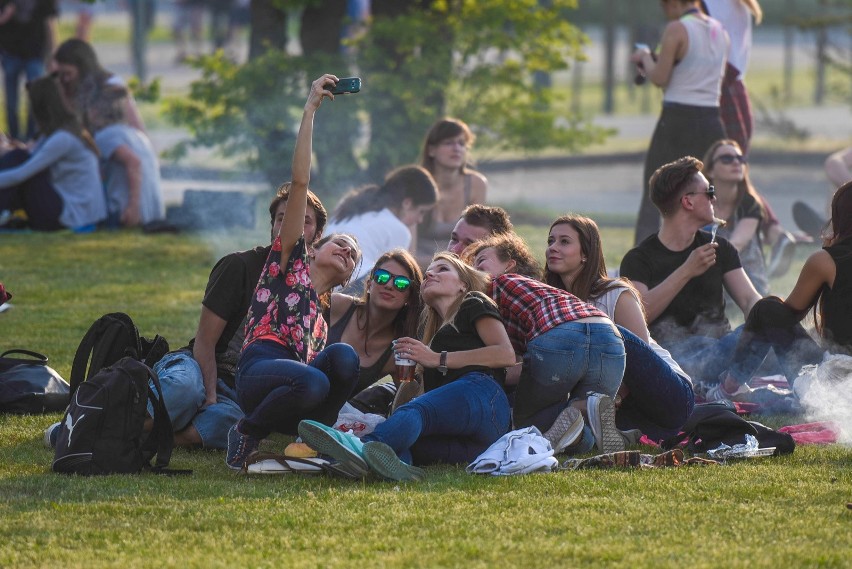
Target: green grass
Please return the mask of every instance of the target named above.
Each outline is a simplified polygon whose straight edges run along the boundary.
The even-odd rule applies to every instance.
[[[733,463],[728,466],[639,471],[589,471],[506,478],[473,477],[454,467],[428,467],[428,479],[421,484],[355,483],[327,478],[275,477],[246,478],[227,471],[221,452],[175,450],[171,466],[195,470],[189,477],[117,476],[90,478],[59,476],[49,471],[52,454],[41,445],[42,429],[61,416],[0,416],[0,567],[213,567],[238,566],[333,567],[551,567],[556,566],[847,567],[852,550],[849,537],[852,512],[845,507],[852,498],[852,450],[839,446],[798,448],[792,456]],[[47,352],[55,368],[68,378],[72,356],[89,323],[105,312],[120,310],[130,313],[145,336],[161,333],[177,348],[194,333],[208,271],[220,254],[264,240],[265,227],[256,231],[185,236],[147,236],[131,231],[82,235],[0,235],[0,278],[15,295],[13,310],[0,314],[0,348],[23,347]],[[628,247],[631,230],[604,227],[604,243],[613,266]],[[524,224],[518,228],[537,252],[543,252],[544,228]],[[762,418],[777,426],[783,418]]]

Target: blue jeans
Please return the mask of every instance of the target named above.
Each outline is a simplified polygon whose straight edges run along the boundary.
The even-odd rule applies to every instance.
[[[718,383],[721,374],[727,370],[730,364],[734,350],[742,332],[742,325],[733,331],[718,339],[706,336],[690,336],[678,341],[672,342],[664,346],[683,369],[695,382],[700,381],[706,383]]]
[[[628,330],[619,326],[624,342],[626,353],[626,364],[623,381],[628,392],[616,414],[616,424],[621,430],[638,429],[653,440],[661,440],[677,434],[689,417],[694,407],[694,393],[691,383],[685,378],[679,375],[658,355],[654,352],[650,345]]]
[[[19,124],[18,110],[19,106],[19,86],[22,76],[26,76],[27,81],[32,81],[44,75],[44,64],[41,58],[26,59],[3,52],[0,56],[0,61],[3,69],[6,106],[6,113],[9,135],[16,139],[22,139]],[[26,138],[32,137],[35,133],[34,122],[30,111],[28,117]]]
[[[177,351],[166,354],[154,367],[162,387],[164,402],[175,432],[181,431],[191,425],[198,431],[204,448],[227,449],[227,431],[245,415],[238,404],[236,393],[221,379],[217,379],[217,403],[202,408],[206,397],[201,369],[189,351]],[[152,406],[149,401],[149,414],[153,413]]]
[[[774,350],[782,371],[792,385],[803,365],[818,363],[822,360],[823,350],[810,336],[800,323],[800,316],[776,297],[767,297],[757,302],[750,312],[739,340],[734,351],[729,372],[739,384],[746,384],[764,360],[770,348]]]
[[[516,429],[533,425],[543,431],[548,430],[569,399],[584,398],[590,391],[614,396],[621,383],[625,367],[625,345],[611,324],[600,323],[566,322],[538,336],[528,343],[521,376],[515,395],[513,422]]]
[[[243,350],[237,367],[236,380],[238,400],[247,416],[240,422],[240,432],[256,438],[263,438],[274,432],[296,435],[299,421],[310,419],[332,426],[341,408],[352,393],[359,375],[359,357],[351,346],[341,343],[329,345],[317,355],[309,365],[293,359],[292,353],[277,342],[259,340],[252,343]]]
[[[425,464],[445,463],[450,464],[469,463],[509,430],[510,410],[506,394],[493,378],[483,373],[473,372],[427,393],[398,408],[394,414],[376,427],[372,433],[362,438],[363,442],[380,441],[389,445],[403,461],[410,463]]]

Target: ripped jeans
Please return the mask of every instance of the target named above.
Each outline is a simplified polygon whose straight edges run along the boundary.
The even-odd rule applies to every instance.
[[[569,400],[583,398],[590,392],[605,394],[614,398],[624,375],[626,355],[624,343],[613,324],[601,323],[568,322],[559,325],[536,337],[528,343],[521,376],[515,395],[513,414],[514,429],[534,425],[544,432],[550,427]]]

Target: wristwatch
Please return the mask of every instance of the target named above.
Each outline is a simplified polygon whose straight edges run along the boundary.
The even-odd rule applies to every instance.
[[[437,366],[437,370],[443,375],[447,375],[448,369],[446,364],[447,356],[447,351],[442,351],[440,355],[439,365]]]

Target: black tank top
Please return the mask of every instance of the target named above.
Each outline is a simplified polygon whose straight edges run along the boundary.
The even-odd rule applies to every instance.
[[[823,329],[825,338],[832,344],[825,347],[832,351],[839,350],[844,353],[852,355],[852,298],[852,238],[847,238],[839,243],[825,248],[835,262],[836,272],[833,288],[825,287],[823,294],[823,312],[824,316]]]
[[[361,366],[359,372],[359,378],[352,395],[354,395],[365,389],[380,379],[383,368],[392,354],[392,347],[390,344],[387,348],[373,365],[368,367]],[[341,342],[342,335],[346,327],[357,309],[358,305],[353,302],[344,314],[339,320],[329,327],[327,335],[327,345]]]

